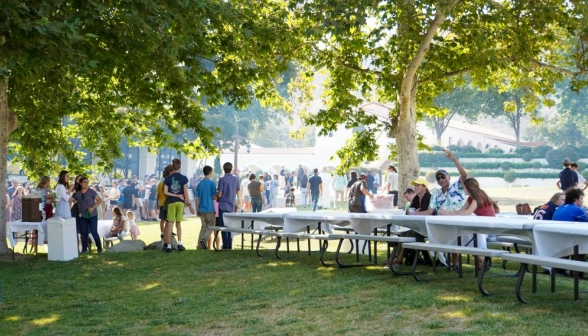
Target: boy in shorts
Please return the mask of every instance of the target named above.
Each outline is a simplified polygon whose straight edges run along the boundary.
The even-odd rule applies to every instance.
[[[188,205],[191,215],[195,213],[194,209],[190,201],[187,185],[188,185],[189,179],[180,173],[181,163],[180,159],[174,159],[172,162],[172,171],[170,175],[165,178],[163,187],[167,202],[167,211],[166,224],[164,230],[164,242],[166,249],[164,250],[168,253],[172,251],[171,239],[172,228],[174,221],[176,225],[177,239],[177,247],[178,251],[184,251],[185,247],[182,245],[181,238],[182,233],[181,228],[181,222],[183,219],[184,207]]]

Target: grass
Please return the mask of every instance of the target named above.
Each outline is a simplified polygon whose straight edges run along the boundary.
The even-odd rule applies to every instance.
[[[316,253],[282,253],[284,260],[276,260],[270,251],[265,251],[265,258],[259,258],[251,250],[223,252],[194,251],[200,223],[198,219],[192,218],[183,224],[183,241],[189,250],[167,254],[159,251],[113,254],[86,254],[70,262],[49,262],[43,253],[17,260],[0,262],[0,280],[2,299],[0,306],[0,329],[2,335],[79,335],[86,334],[109,335],[330,335],[496,335],[516,332],[520,334],[582,334],[588,326],[586,301],[572,302],[572,281],[567,278],[557,278],[558,293],[549,293],[549,276],[539,276],[539,294],[530,294],[530,275],[525,278],[525,296],[533,304],[521,305],[514,296],[515,279],[506,277],[488,277],[484,285],[494,295],[485,298],[480,295],[473,277],[473,266],[465,265],[464,279],[416,283],[410,276],[396,277],[376,266],[342,269],[321,267]],[[141,238],[147,243],[159,239],[159,224],[140,222]],[[441,269],[437,275],[428,275],[430,279],[455,277]],[[515,189],[528,195],[537,195],[533,188]],[[496,265],[489,275],[505,274]],[[379,245],[380,260],[384,259],[383,245]],[[272,249],[274,244],[268,240],[263,246]],[[581,280],[581,288],[588,289],[588,283]],[[240,249],[239,236],[233,245]],[[517,266],[510,262],[511,273]],[[540,195],[542,200],[552,195]]]

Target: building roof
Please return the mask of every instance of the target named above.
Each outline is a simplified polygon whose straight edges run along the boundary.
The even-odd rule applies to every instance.
[[[495,130],[474,124],[460,122],[452,119],[447,128],[448,130],[453,129],[478,134],[499,142],[509,145],[516,146],[516,137],[502,133]],[[530,142],[520,141],[519,144],[520,146],[533,147],[539,146],[544,144],[541,142]]]

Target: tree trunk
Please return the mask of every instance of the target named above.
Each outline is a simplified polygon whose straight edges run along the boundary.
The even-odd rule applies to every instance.
[[[412,87],[403,84],[398,98],[399,114],[396,140],[397,156],[399,167],[399,196],[410,186],[410,182],[418,178],[419,172],[419,166],[417,150],[416,127],[416,96],[417,86]],[[399,197],[399,208],[404,208],[406,201],[403,197]]]
[[[6,224],[8,220],[6,208],[6,186],[5,182],[7,177],[7,148],[10,134],[15,130],[18,125],[18,121],[16,116],[10,109],[8,105],[8,95],[7,91],[8,87],[7,79],[0,75],[0,119],[4,122],[0,122],[0,254],[6,254],[10,252],[7,245],[6,234],[7,229]]]

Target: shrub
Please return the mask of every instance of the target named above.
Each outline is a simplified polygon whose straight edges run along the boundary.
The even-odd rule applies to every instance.
[[[534,147],[531,152],[533,153],[535,157],[539,157],[541,158],[545,157],[546,153],[551,150],[553,150],[553,148],[549,146],[536,146],[538,147]]]
[[[505,172],[503,177],[506,182],[510,183],[514,182],[517,178],[517,176],[516,172],[512,171],[509,171]]]
[[[425,175],[425,177],[428,183],[432,184],[436,183],[436,172],[434,171],[427,171]]]
[[[581,174],[584,178],[588,180],[588,170],[585,170],[581,172]]]
[[[580,172],[585,170],[587,166],[588,165],[584,162],[576,162],[578,166],[578,171],[580,171]]]
[[[588,146],[586,145],[581,146],[577,147],[577,150],[580,156],[583,157],[588,157]]]
[[[544,158],[548,161],[549,167],[556,168],[560,168],[565,158],[569,158],[572,162],[577,161],[578,157],[578,153],[574,148],[568,147],[563,147],[563,148],[552,150],[547,152]]]
[[[526,162],[530,162],[532,160],[533,156],[534,155],[530,152],[529,152],[522,154],[522,159]]]
[[[418,155],[419,163],[420,167],[424,167],[435,168],[451,162],[447,160],[442,152],[435,152],[433,153],[419,153]]]
[[[508,161],[505,161],[501,163],[501,166],[502,170],[507,171],[509,171],[512,167],[512,163]]]
[[[542,167],[542,164],[541,163],[536,161],[537,162],[533,162],[532,165],[532,167],[537,169]]]
[[[432,146],[431,149],[434,151],[442,151],[443,147],[438,145],[434,145],[436,146]]]
[[[486,153],[489,154],[504,154],[504,150],[498,147],[494,147],[486,150]]]
[[[513,152],[516,154],[522,155],[526,153],[530,153],[532,152],[532,148],[528,147],[519,147]]]

